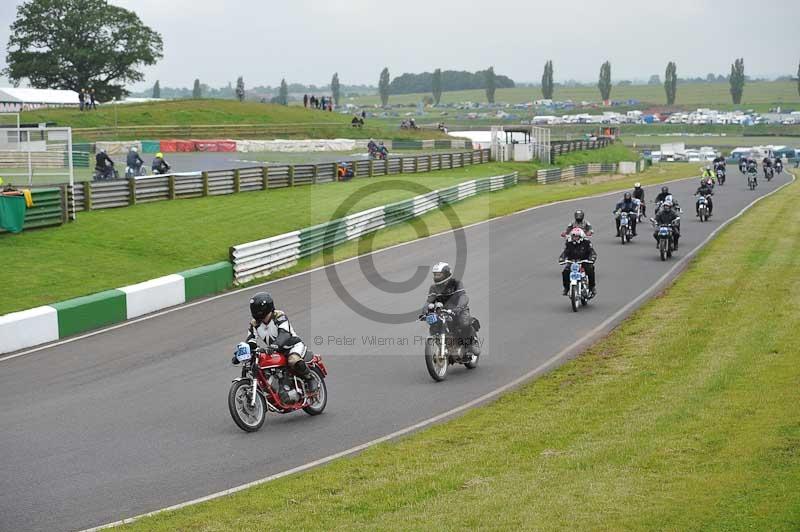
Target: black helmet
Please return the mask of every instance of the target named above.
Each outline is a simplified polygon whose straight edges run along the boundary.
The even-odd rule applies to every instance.
[[[632,195],[631,192],[625,192],[623,196],[624,201],[629,201],[632,199]]]
[[[662,193],[667,194],[669,193],[669,190],[667,186],[662,186],[661,191]]]
[[[584,211],[583,211],[579,209],[575,211],[574,216],[575,221],[581,223],[579,222],[583,222],[585,215]]]
[[[259,292],[252,297],[249,304],[252,318],[260,322],[269,314],[274,311],[275,307],[272,296],[266,292]]]

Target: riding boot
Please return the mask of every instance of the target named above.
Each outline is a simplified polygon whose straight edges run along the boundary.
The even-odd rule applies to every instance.
[[[306,360],[301,359],[292,365],[292,372],[305,381],[308,391],[315,392],[318,387],[317,379],[312,374],[312,373],[305,361]]]

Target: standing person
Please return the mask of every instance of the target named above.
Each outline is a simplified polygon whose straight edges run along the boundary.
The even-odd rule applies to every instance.
[[[361,113],[362,123],[363,125],[363,121],[366,117],[366,111],[362,109]]]
[[[95,90],[96,89],[92,88],[89,95],[90,97],[90,104],[92,109],[96,111],[96,103]]]
[[[80,111],[83,111],[85,106],[85,100],[86,98],[85,89],[81,89],[78,96],[79,100],[79,107]]]
[[[308,108],[309,98],[307,94],[304,94],[303,100],[304,106],[304,108]]]

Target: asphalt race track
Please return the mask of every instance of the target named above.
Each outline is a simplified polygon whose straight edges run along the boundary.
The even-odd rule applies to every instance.
[[[357,314],[341,301],[323,270],[280,280],[267,287],[308,344],[323,355],[329,370],[329,401],[325,414],[312,418],[301,412],[286,416],[270,415],[260,433],[246,434],[236,427],[227,410],[227,391],[238,370],[229,364],[234,345],[243,338],[248,320],[247,301],[254,288],[0,363],[0,531],[83,529],[165,507],[255,480],[348,449],[449,410],[512,381],[581,338],[645,291],[724,221],[737,214],[748,203],[792,179],[785,173],[768,183],[760,176],[757,191],[748,191],[744,177],[731,165],[727,185],[716,188],[714,216],[704,224],[693,215],[696,178],[668,185],[684,209],[680,248],[671,261],[660,262],[649,222],[641,225],[637,239],[625,247],[614,237],[611,210],[621,194],[556,204],[467,228],[467,265],[463,276],[471,301],[472,313],[481,319],[484,354],[476,371],[453,367],[446,382],[435,384],[426,372],[419,339],[428,332],[422,323],[387,324]],[[411,312],[422,308],[430,277],[411,291],[398,291],[397,284],[410,278],[418,268],[441,260],[456,261],[454,234],[443,234],[373,255],[376,272],[365,277],[356,260],[335,266],[343,288],[362,304],[379,312]],[[560,268],[555,262],[563,246],[559,235],[577,207],[584,209],[595,228],[594,244],[598,252],[598,297],[576,315],[561,295]],[[647,200],[652,200],[659,187],[647,187]]]

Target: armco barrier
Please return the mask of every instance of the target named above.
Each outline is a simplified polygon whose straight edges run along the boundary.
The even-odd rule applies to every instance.
[[[614,173],[618,171],[624,170],[624,173],[635,173],[638,168],[642,168],[645,166],[640,162],[622,162],[620,163],[592,163],[561,168],[556,168],[544,169],[537,171],[537,183],[542,184],[546,184],[570,180],[592,174],[609,173]]]
[[[0,353],[6,353],[26,348],[117,323],[139,316],[201,297],[217,293],[233,285],[232,265],[226,262],[210,265],[120,288],[31,309],[0,316]]]
[[[296,231],[234,246],[230,250],[235,282],[240,284],[293,265],[300,259],[309,256],[336,245],[386,227],[400,223],[446,204],[455,202],[483,192],[500,190],[517,184],[519,174],[515,173],[470,181],[448,188],[434,191],[402,201],[361,211],[333,221]]]
[[[332,182],[336,180],[337,163],[278,165],[140,177],[103,182],[78,182],[69,191],[69,202],[73,204],[76,212],[128,206],[147,202],[230,194],[245,191],[261,190]],[[416,173],[485,163],[489,161],[489,149],[391,158],[387,160],[354,161],[353,165],[356,177],[370,177],[404,173]],[[165,142],[175,142],[174,149],[178,149],[177,143],[185,141],[162,141],[162,147]]]

